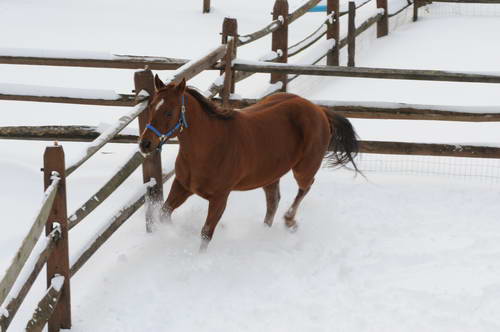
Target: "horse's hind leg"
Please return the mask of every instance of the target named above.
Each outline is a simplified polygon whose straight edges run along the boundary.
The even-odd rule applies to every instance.
[[[314,181],[314,177],[321,163],[312,163],[308,160],[300,163],[293,169],[293,173],[299,187],[298,192],[293,203],[284,216],[285,224],[290,230],[295,231],[297,228],[297,223],[295,218],[298,208],[306,194],[308,193]]]
[[[299,189],[294,201],[292,205],[287,211],[284,217],[285,221],[285,224],[290,230],[295,231],[297,228],[297,223],[295,217],[299,206],[305,196],[308,192],[310,188],[310,187],[306,189]]]
[[[266,196],[267,210],[264,222],[267,226],[271,227],[277,210],[280,199],[280,195],[279,180],[271,184],[263,187]]]
[[[171,215],[175,209],[182,205],[193,193],[184,188],[179,182],[176,177],[173,183],[168,196],[162,208],[161,217],[161,221],[167,222],[171,222]]]

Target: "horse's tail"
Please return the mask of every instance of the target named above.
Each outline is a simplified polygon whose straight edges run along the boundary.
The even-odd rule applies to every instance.
[[[324,110],[330,122],[332,130],[332,135],[326,157],[328,160],[328,166],[331,167],[344,166],[350,162],[353,166],[356,172],[362,174],[357,167],[354,161],[354,159],[359,150],[359,144],[356,133],[352,125],[348,119],[325,108]]]

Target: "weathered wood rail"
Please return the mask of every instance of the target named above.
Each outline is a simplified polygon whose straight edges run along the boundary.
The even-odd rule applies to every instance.
[[[56,276],[51,279],[51,283],[44,297],[40,301],[32,317],[28,322],[26,328],[26,332],[41,332],[54,313],[56,309],[62,294],[65,278],[62,276]]]
[[[77,142],[91,142],[98,138],[102,133],[97,127],[91,126],[83,126],[73,125],[71,126],[14,126],[0,127],[0,139],[17,140],[55,141],[64,142],[62,141]],[[113,143],[133,143],[137,141],[138,136],[129,134],[117,134],[108,142]]]
[[[323,108],[328,109],[349,118],[402,120],[427,120],[448,121],[471,122],[500,122],[500,106],[446,106],[426,105],[399,103],[375,102],[328,101],[314,100],[310,101]],[[233,108],[239,109],[250,106],[258,102],[258,99],[230,99],[229,106]],[[216,102],[221,103],[220,99],[215,99]]]
[[[58,189],[60,178],[58,174],[53,174],[52,177],[51,184],[44,193],[44,200],[27,235],[25,237],[13,260],[0,281],[0,304],[4,301],[12,288],[16,280],[34,248],[45,226],[54,202]]]
[[[500,159],[500,147],[492,146],[480,146],[460,144],[443,144],[421,143],[395,142],[375,141],[360,141],[360,153],[381,154],[406,155],[435,156],[446,157],[488,158]]]
[[[121,94],[115,99],[109,99],[85,97],[79,97],[59,95],[48,95],[44,96],[24,94],[4,94],[0,92],[0,100],[20,101],[39,102],[57,103],[74,104],[105,106],[111,106],[130,107],[135,105],[137,101],[134,95]]]
[[[4,307],[4,309],[8,312],[8,316],[2,315],[0,314],[0,331],[6,331],[16,314],[39,274],[46,264],[54,249],[55,249],[56,243],[60,236],[59,230],[55,230],[45,238],[45,245],[37,255],[37,258],[32,267],[31,272],[27,273],[25,279],[20,281],[21,286],[20,286],[18,291],[8,300]]]
[[[163,57],[145,56],[119,55],[109,55],[109,59],[90,58],[73,58],[65,57],[64,52],[61,52],[61,55],[54,54],[54,56],[37,56],[7,55],[3,54],[0,48],[0,64],[27,65],[53,66],[76,67],[99,68],[128,69],[142,69],[146,67],[155,70],[174,70],[189,62],[189,60]]]
[[[252,62],[241,60],[234,60],[234,70],[263,73],[274,73],[323,76],[330,76],[356,78],[393,79],[406,80],[422,80],[448,82],[494,83],[500,83],[500,75],[476,73],[472,73],[432,70],[393,69],[383,68],[349,67],[309,65],[298,65],[260,62]]]

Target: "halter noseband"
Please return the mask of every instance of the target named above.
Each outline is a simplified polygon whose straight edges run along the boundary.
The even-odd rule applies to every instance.
[[[189,128],[186,118],[185,114],[186,110],[185,104],[184,93],[182,96],[181,108],[181,112],[180,117],[178,121],[173,128],[169,130],[165,133],[163,134],[149,122],[146,126],[146,128],[151,130],[154,133],[160,138],[160,143],[157,149],[161,151],[162,145],[164,145],[171,136],[178,130],[182,131],[183,128]]]

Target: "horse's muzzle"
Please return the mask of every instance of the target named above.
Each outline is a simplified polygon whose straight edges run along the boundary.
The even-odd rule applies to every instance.
[[[142,153],[147,154],[151,152],[150,149],[151,145],[151,141],[145,139],[140,141],[139,146]]]

